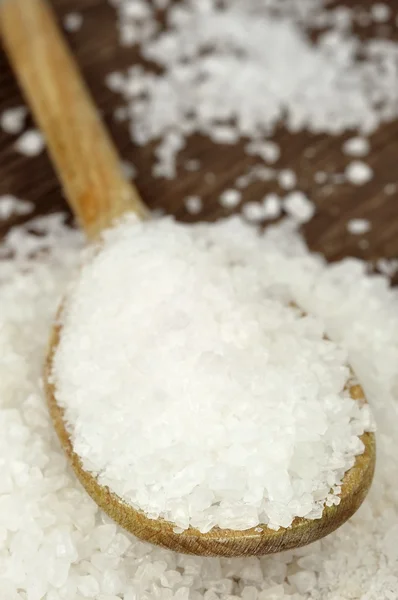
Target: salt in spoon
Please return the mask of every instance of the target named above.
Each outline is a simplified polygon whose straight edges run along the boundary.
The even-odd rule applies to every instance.
[[[97,241],[102,231],[112,226],[116,219],[131,211],[142,218],[149,214],[136,189],[124,178],[117,153],[103,125],[56,23],[53,13],[44,0],[3,0],[0,4],[0,27],[5,48],[31,109],[46,138],[48,149],[63,185],[71,208],[90,242]],[[52,359],[62,332],[61,326],[55,324],[52,331],[45,369],[45,388],[52,420],[61,443],[78,478],[92,498],[113,520],[141,539],[187,554],[225,557],[263,555],[303,546],[328,535],[354,514],[364,499],[371,484],[375,463],[375,440],[372,432],[361,435],[366,451],[357,457],[354,467],[345,474],[338,506],[324,507],[322,519],[314,520],[296,518],[290,526],[274,531],[263,525],[244,531],[215,528],[204,534],[191,527],[182,533],[175,533],[173,524],[162,519],[151,519],[122,500],[107,487],[100,485],[94,476],[82,468],[80,458],[74,451],[63,417],[63,411],[57,404],[51,379]],[[361,386],[357,384],[348,385],[352,398],[358,401],[366,402]]]

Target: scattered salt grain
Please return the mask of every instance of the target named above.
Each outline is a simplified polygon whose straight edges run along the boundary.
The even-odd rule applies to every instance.
[[[131,137],[135,143],[162,143],[171,132],[178,133],[186,140],[193,134],[201,134],[221,143],[234,143],[240,139],[250,140],[246,143],[246,152],[259,155],[267,162],[274,162],[279,157],[279,148],[270,139],[281,122],[292,133],[303,130],[336,134],[355,128],[365,134],[374,131],[381,122],[394,119],[398,114],[396,42],[382,39],[361,40],[356,34],[352,10],[342,7],[326,11],[324,1],[307,0],[295,10],[294,3],[276,0],[258,1],[254,10],[251,4],[234,1],[225,3],[212,0],[168,4],[163,16],[164,26],[160,28],[156,8],[140,0],[110,0],[118,12],[120,40],[123,45],[137,45],[140,53],[152,66],[133,65],[121,76],[121,83],[116,92],[122,96],[129,109]],[[377,5],[372,12],[381,21],[389,6]],[[321,30],[313,42],[310,31],[316,23]],[[304,153],[310,159],[316,148],[307,148]],[[175,162],[178,149],[169,160]]]
[[[27,109],[22,106],[18,106],[13,108],[7,109],[2,112],[0,118],[0,126],[3,131],[9,134],[17,134],[21,132],[23,128],[27,113]]]
[[[281,188],[285,190],[291,190],[296,186],[297,182],[297,178],[294,172],[290,169],[283,169],[279,172],[278,177],[278,182]]]
[[[279,217],[282,211],[282,203],[280,198],[277,194],[269,193],[264,197],[263,202],[263,217],[266,219],[275,219]]]
[[[246,145],[245,150],[247,154],[260,156],[264,161],[273,164],[279,159],[280,155],[280,147],[274,142],[269,140],[265,140],[261,141],[257,140]]]
[[[66,31],[71,32],[76,32],[81,29],[83,22],[83,17],[81,13],[75,12],[71,12],[64,16],[63,25]]]
[[[326,172],[322,171],[317,171],[316,173],[315,171],[314,178],[315,182],[321,185],[325,183],[326,183],[327,179],[328,179],[328,175]]]
[[[184,202],[186,209],[190,214],[195,215],[199,214],[203,208],[203,203],[202,199],[198,196],[190,196],[186,198],[185,198]]]
[[[294,218],[298,223],[305,223],[312,219],[315,212],[315,206],[309,199],[305,194],[299,191],[295,191],[288,194],[283,201],[283,207],[287,214]]]
[[[345,174],[348,182],[352,184],[357,186],[361,186],[367,183],[372,179],[373,175],[373,171],[371,167],[367,164],[361,161],[357,160],[350,163],[345,170]]]
[[[369,232],[371,229],[371,224],[369,220],[361,218],[356,218],[349,220],[347,224],[347,228],[348,232],[354,235],[362,235]]]
[[[8,194],[0,196],[0,220],[6,220],[13,216],[20,216],[28,214],[32,212],[35,206],[30,202],[19,199],[12,195]]]
[[[390,17],[391,13],[391,9],[387,4],[378,2],[371,4],[371,14],[374,22],[380,23],[384,23],[388,21]]]
[[[191,525],[205,532],[214,526],[242,530],[264,523],[274,529],[289,526],[294,517],[320,518],[324,504],[338,504],[341,479],[364,448],[357,436],[362,434],[369,417],[343,390],[349,377],[345,350],[324,338],[323,324],[292,309],[283,286],[278,297],[263,238],[236,216],[216,224],[182,225],[169,218],[142,223],[133,218],[106,234],[101,253],[89,256],[66,301],[63,317],[63,334],[53,362],[57,401],[63,408],[74,448],[81,458],[84,467],[129,503],[155,517],[164,517],[182,531]],[[262,215],[263,204],[251,202],[250,219],[258,221]],[[281,267],[274,261],[272,267],[278,274]],[[120,302],[126,297],[135,298],[132,303]],[[150,431],[143,426],[150,421]],[[116,395],[118,403],[109,401]]]
[[[390,184],[386,184],[384,188],[384,193],[387,195],[394,195],[396,192],[398,188],[398,185],[395,183],[388,183]]]
[[[241,202],[242,196],[241,192],[235,189],[227,189],[220,195],[219,202],[224,208],[234,208]]]
[[[62,215],[53,215],[39,221],[41,237],[30,234],[31,224],[13,229],[4,239],[1,251],[5,257],[12,251],[14,256],[0,261],[0,309],[2,334],[0,338],[0,457],[3,461],[1,483],[9,481],[9,490],[2,490],[0,515],[1,593],[6,600],[16,598],[79,600],[88,592],[94,599],[106,598],[104,570],[118,577],[120,593],[111,593],[111,599],[159,598],[181,600],[208,600],[216,595],[219,600],[240,600],[249,586],[257,592],[257,600],[332,600],[339,599],[394,600],[398,597],[396,531],[398,504],[396,447],[398,443],[396,370],[398,347],[398,302],[396,293],[383,275],[371,276],[365,263],[352,258],[329,265],[318,256],[310,254],[303,241],[289,224],[281,223],[268,230],[262,239],[262,251],[257,253],[253,238],[232,223],[224,226],[225,238],[236,242],[244,255],[250,250],[250,260],[258,262],[270,291],[283,288],[310,314],[321,320],[329,337],[344,347],[364,387],[378,421],[378,457],[374,485],[362,508],[345,525],[325,539],[298,550],[260,558],[238,558],[231,560],[186,556],[143,543],[116,527],[109,543],[100,532],[107,519],[77,482],[66,461],[52,427],[42,389],[39,384],[50,326],[66,281],[73,277],[78,267],[81,236],[65,227]],[[18,486],[11,474],[25,468],[26,477],[23,486]],[[310,592],[300,594],[298,584],[304,586],[309,576],[315,581]],[[32,244],[40,244],[41,251],[33,261],[28,253],[39,247]],[[116,555],[113,549],[119,535],[124,541]],[[252,566],[255,581],[248,583],[246,577]],[[302,572],[305,576],[288,583],[288,578]],[[63,582],[54,581],[53,574],[62,572]],[[66,550],[62,557],[55,551],[59,545]],[[165,571],[171,588],[162,583]],[[220,229],[214,239],[219,241]]]
[[[263,203],[255,201],[250,201],[245,203],[242,207],[242,213],[247,221],[254,223],[257,223],[263,220],[264,218],[265,211]]]
[[[222,144],[235,144],[239,139],[239,134],[237,130],[233,127],[225,125],[225,126],[220,125],[216,125],[212,127],[209,133],[209,137],[215,142]]]
[[[343,152],[347,155],[354,157],[361,157],[365,156],[369,153],[370,147],[369,141],[365,138],[357,136],[349,139],[343,144]]]
[[[390,278],[392,278],[398,271],[398,259],[390,259],[382,258],[377,261],[377,267],[380,272],[384,275]]]
[[[17,152],[26,156],[31,157],[38,155],[42,152],[45,146],[44,139],[42,135],[39,131],[33,129],[27,131],[20,136],[16,142],[14,146]]]

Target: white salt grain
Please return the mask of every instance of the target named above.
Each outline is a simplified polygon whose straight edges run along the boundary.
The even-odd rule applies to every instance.
[[[1,596],[8,600],[25,596],[31,600],[81,600],[87,590],[95,600],[106,598],[104,572],[117,577],[120,592],[111,594],[112,599],[161,598],[165,600],[207,600],[215,595],[220,600],[241,600],[249,585],[257,592],[257,600],[334,600],[338,599],[395,600],[398,596],[396,530],[398,504],[396,447],[398,443],[396,370],[398,347],[398,301],[385,276],[371,276],[365,263],[352,258],[330,265],[308,251],[302,239],[291,228],[291,224],[279,224],[264,235],[259,254],[255,243],[250,259],[257,262],[270,289],[283,286],[308,313],[321,320],[329,337],[345,347],[376,414],[379,430],[375,482],[363,506],[344,526],[323,540],[297,550],[260,558],[238,558],[231,560],[186,556],[143,543],[115,527],[103,541],[102,528],[109,522],[79,484],[69,467],[54,433],[42,389],[39,385],[50,327],[66,281],[73,277],[79,261],[80,236],[66,229],[59,214],[39,220],[42,237],[33,236],[27,227],[14,228],[4,240],[1,252],[6,256],[12,249],[16,256],[0,261],[1,360],[0,365],[0,459],[2,463],[1,485],[9,482],[8,490],[2,490],[0,516]],[[244,253],[252,247],[253,238],[231,223],[224,231],[226,238],[233,236]],[[34,261],[27,257],[35,242],[43,249]],[[299,594],[298,585],[305,585],[310,577],[314,581],[311,591]],[[25,471],[25,481],[20,487],[12,474]],[[288,583],[288,578],[303,572],[303,577]],[[53,574],[62,572],[63,580],[53,581]],[[64,551],[63,557],[57,553],[57,547]]]
[[[190,196],[186,198],[185,198],[184,202],[186,209],[190,214],[195,215],[199,214],[203,208],[203,203],[202,199],[198,196]]]
[[[260,156],[266,162],[273,164],[279,159],[280,155],[280,147],[274,142],[269,140],[265,140],[261,141],[257,140],[246,145],[245,150],[247,154]]]
[[[384,193],[387,195],[393,195],[396,193],[398,186],[396,183],[389,183],[384,186]]]
[[[314,178],[315,182],[321,185],[325,183],[326,183],[327,179],[328,179],[328,175],[326,172],[322,171],[317,171],[316,173],[315,171]]]
[[[361,157],[365,156],[369,153],[370,147],[369,141],[365,138],[357,136],[349,139],[343,144],[343,152],[347,155],[354,157]]]
[[[1,113],[0,120],[0,126],[3,131],[9,134],[13,134],[14,135],[19,133],[22,131],[27,114],[27,109],[23,106],[18,106],[13,108],[7,109]]]
[[[369,220],[361,218],[355,218],[348,221],[347,225],[347,229],[351,234],[356,235],[362,235],[369,232],[371,229],[371,224]]]
[[[377,267],[382,274],[388,276],[386,277],[392,278],[398,271],[398,259],[388,259],[382,258],[377,261]]]
[[[356,186],[361,186],[367,183],[372,179],[373,175],[373,171],[369,165],[361,161],[357,160],[350,163],[345,170],[345,174],[348,182]]]
[[[264,205],[260,202],[254,201],[250,201],[245,203],[242,207],[242,212],[244,216],[249,222],[256,223],[261,222],[264,218],[265,212]]]
[[[279,217],[282,211],[282,203],[280,198],[277,194],[269,193],[264,197],[263,202],[263,215],[265,219],[275,219]]]
[[[279,172],[278,177],[278,182],[281,188],[285,190],[290,190],[292,189],[296,186],[297,182],[297,178],[294,172],[290,169],[284,169]]]
[[[42,152],[45,146],[44,139],[42,135],[39,131],[33,129],[27,131],[19,137],[14,146],[17,152],[26,156],[31,157],[38,155]]]
[[[315,206],[309,199],[305,194],[299,191],[295,191],[288,194],[283,201],[283,207],[285,211],[299,223],[305,223],[309,221],[313,216],[315,212]]]
[[[83,17],[81,13],[75,12],[70,12],[65,16],[63,21],[63,25],[66,31],[71,32],[76,32],[81,29],[83,22]]]
[[[219,202],[224,208],[234,208],[241,202],[242,196],[241,192],[235,189],[227,189],[220,195]]]
[[[371,5],[371,14],[374,22],[380,23],[384,23],[388,21],[390,17],[391,11],[390,7],[386,3],[376,2]]]
[[[20,216],[28,214],[33,211],[34,207],[33,203],[27,201],[21,200],[12,195],[9,194],[0,196],[0,220],[6,220],[13,216]]]

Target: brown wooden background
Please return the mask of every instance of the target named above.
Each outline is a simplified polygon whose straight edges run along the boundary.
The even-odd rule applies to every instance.
[[[321,186],[313,181],[315,171],[342,172],[350,159],[341,152],[341,143],[351,135],[335,136],[290,135],[282,127],[275,137],[282,149],[281,167],[290,167],[298,174],[299,187],[313,199],[317,207],[317,213],[314,219],[304,227],[304,234],[311,248],[323,252],[331,261],[350,255],[372,260],[382,257],[398,257],[398,190],[390,196],[383,190],[388,183],[398,183],[398,121],[381,127],[371,139],[372,151],[366,160],[374,170],[374,178],[367,185],[356,188],[350,185]],[[121,103],[120,99],[104,86],[105,75],[115,69],[120,70],[138,60],[135,50],[119,47],[117,40],[115,12],[104,0],[52,0],[60,20],[68,12],[76,10],[82,13],[84,20],[80,30],[66,35],[123,158],[132,161],[138,169],[136,183],[146,202],[153,208],[162,208],[184,220],[195,220],[184,209],[184,198],[192,193],[203,197],[205,207],[199,218],[211,219],[228,214],[217,202],[218,195],[252,164],[259,163],[257,159],[244,156],[243,146],[216,146],[206,139],[197,136],[191,140],[179,160],[178,178],[173,181],[152,178],[150,167],[153,148],[137,149],[130,141],[126,124],[118,124],[112,118],[112,110]],[[16,137],[0,132],[0,195],[10,193],[35,202],[37,213],[42,214],[61,209],[68,210],[55,175],[45,152],[35,158],[27,158],[15,152],[13,147]],[[22,99],[3,52],[0,49],[0,111],[21,104]],[[346,222],[353,217],[365,217],[372,221],[372,231],[363,236],[355,236],[347,233]],[[245,200],[257,199],[269,191],[280,191],[275,182],[263,183],[253,184],[245,193]],[[200,159],[203,168],[197,172],[187,172],[183,165],[190,158]],[[384,35],[385,26],[372,26],[361,29],[361,36],[373,34]],[[398,10],[398,0],[388,2],[393,9],[394,21]],[[13,223],[0,223],[0,236]],[[370,5],[369,1],[363,0],[354,4],[363,7]],[[215,173],[215,178],[205,178],[204,173]],[[396,24],[392,36],[398,39]]]

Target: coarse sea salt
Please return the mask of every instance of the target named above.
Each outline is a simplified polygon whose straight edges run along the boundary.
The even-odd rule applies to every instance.
[[[31,213],[34,209],[33,203],[27,201],[21,200],[10,194],[0,196],[0,220],[6,220],[13,216],[20,216],[25,215]]]
[[[324,338],[325,331],[322,322],[289,306],[295,300],[278,273],[283,269],[283,261],[269,260],[263,238],[237,217],[218,224],[182,225],[167,217],[143,224],[133,219],[106,233],[102,251],[88,258],[67,297],[62,318],[63,332],[54,359],[53,375],[57,401],[64,410],[74,449],[82,459],[83,466],[118,495],[153,518],[164,517],[182,530],[192,525],[205,532],[216,526],[241,530],[263,524],[275,529],[289,526],[295,517],[321,518],[323,506],[340,502],[335,490],[364,447],[358,436],[370,427],[368,407],[360,408],[345,389],[349,376],[345,350]]]
[[[3,111],[0,116],[0,126],[3,131],[9,134],[17,134],[21,132],[23,128],[27,113],[26,107],[22,106],[18,106],[16,107],[10,108]]]
[[[69,32],[76,32],[80,30],[82,26],[83,22],[83,14],[76,12],[71,12],[66,14],[64,18],[63,23],[65,30]]]
[[[160,26],[156,6],[137,0],[110,0],[118,12],[120,40],[123,45],[135,46],[146,64],[137,65],[135,56],[131,67],[117,74],[117,83],[112,89],[122,96],[128,108],[132,140],[138,144],[153,142],[162,147],[171,134],[180,136],[180,144],[173,146],[167,142],[170,153],[158,155],[154,171],[155,175],[167,177],[174,168],[177,155],[189,137],[198,133],[216,141],[232,143],[245,138],[245,153],[259,156],[268,163],[279,159],[280,149],[271,138],[280,124],[292,133],[303,130],[336,134],[355,128],[364,134],[374,131],[380,123],[394,119],[398,113],[397,63],[398,45],[396,41],[378,37],[362,40],[355,30],[355,11],[339,6],[332,8],[327,0],[307,0],[303,2],[272,0],[261,0],[220,2],[216,0],[190,0],[183,3],[170,3],[165,7]],[[388,5],[375,7],[374,14],[378,18],[388,10]],[[310,36],[315,30],[316,42]]]
[[[32,129],[25,132],[19,137],[14,146],[17,152],[24,155],[28,157],[32,157],[40,154],[43,150],[45,146],[44,139],[41,133],[38,130]]]
[[[225,208],[235,208],[240,203],[242,198],[242,194],[239,190],[233,189],[229,189],[222,192],[219,199],[219,203]]]
[[[347,226],[347,230],[352,234],[357,235],[361,235],[367,233],[371,230],[371,224],[368,219],[360,218],[355,218],[348,221]]]
[[[288,193],[283,201],[283,207],[286,212],[299,223],[304,223],[308,222],[312,218],[315,213],[315,206],[307,196],[303,192],[299,191],[295,191]]]
[[[348,139],[343,145],[343,152],[349,156],[358,157],[362,157],[368,154],[370,149],[370,145],[369,141],[365,138],[358,136]]]
[[[192,195],[194,196],[189,196],[185,198],[184,202],[187,212],[193,215],[196,215],[200,213],[203,208],[203,202],[201,197]]]
[[[66,228],[61,214],[30,221],[26,227],[14,227],[5,238],[1,250],[5,258],[0,263],[0,321],[1,325],[0,398],[0,457],[2,461],[0,505],[0,586],[2,597],[8,600],[80,600],[84,598],[122,600],[245,600],[254,598],[258,600],[394,600],[398,595],[398,562],[397,545],[398,501],[396,447],[398,443],[398,388],[397,384],[398,336],[398,297],[385,276],[370,275],[365,263],[351,258],[328,266],[320,256],[310,254],[291,223],[281,223],[269,229],[261,240],[275,287],[284,287],[304,309],[323,322],[329,337],[344,347],[370,401],[378,423],[378,457],[374,484],[366,501],[357,514],[337,531],[321,541],[300,549],[262,558],[217,559],[186,556],[143,543],[126,533],[106,518],[78,483],[68,465],[52,428],[40,380],[49,332],[66,281],[75,275],[79,260],[80,235]],[[252,244],[230,223],[223,226],[225,237],[235,236],[240,244]]]
[[[361,186],[367,183],[372,179],[373,175],[373,171],[371,167],[367,164],[359,160],[355,160],[350,163],[345,170],[345,174],[347,181],[353,185],[357,186]]]
[[[274,219],[279,217],[282,211],[282,202],[280,198],[277,194],[273,193],[269,193],[264,197],[263,202],[263,214],[265,219]]]

